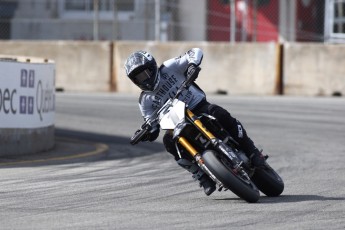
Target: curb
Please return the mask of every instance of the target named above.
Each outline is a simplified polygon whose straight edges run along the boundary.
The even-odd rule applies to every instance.
[[[77,139],[73,139],[60,137],[55,137],[55,144],[54,148],[48,151],[43,152],[35,154],[16,156],[6,156],[0,157],[0,166],[17,166],[26,164],[49,163],[60,161],[74,160],[89,157],[100,155],[107,152],[109,148],[109,146],[103,143],[90,142]]]

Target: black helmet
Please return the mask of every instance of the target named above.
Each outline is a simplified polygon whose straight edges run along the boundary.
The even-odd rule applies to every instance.
[[[158,79],[157,73],[158,71],[156,62],[153,56],[148,53],[144,51],[137,51],[129,56],[126,61],[124,66],[126,71],[127,76],[140,88],[145,91],[153,91],[157,82],[157,77]]]

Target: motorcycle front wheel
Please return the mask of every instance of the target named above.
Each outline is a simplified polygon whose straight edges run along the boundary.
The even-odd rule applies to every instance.
[[[283,192],[284,188],[284,183],[280,176],[276,173],[274,169],[272,168],[267,164],[266,168],[264,169],[255,169],[255,172],[251,179],[256,185],[261,192],[270,197],[274,197],[278,196]]]
[[[223,164],[221,160],[217,156],[217,152],[210,150],[206,150],[202,155],[202,157],[206,166],[218,180],[222,182],[223,185],[230,190],[239,197],[245,200],[250,203],[254,203],[258,201],[260,197],[259,191],[256,187],[252,181],[248,180],[246,181],[228,167]]]

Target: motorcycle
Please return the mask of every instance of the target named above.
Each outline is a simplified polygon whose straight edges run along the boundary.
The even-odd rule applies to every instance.
[[[239,197],[250,203],[254,203],[258,201],[260,197],[260,191],[270,197],[278,196],[284,191],[284,182],[274,169],[266,162],[264,167],[260,168],[252,167],[250,161],[244,152],[240,150],[239,145],[229,134],[214,117],[208,114],[202,114],[198,117],[188,108],[184,102],[178,99],[181,93],[189,87],[193,83],[195,79],[189,78],[180,86],[175,95],[165,102],[163,106],[155,111],[141,126],[131,139],[131,144],[135,145],[149,132],[152,126],[158,123],[163,130],[168,130],[172,133],[176,148],[180,157],[182,158],[181,153],[188,154],[191,159],[218,185],[218,191],[227,190],[231,191]]]

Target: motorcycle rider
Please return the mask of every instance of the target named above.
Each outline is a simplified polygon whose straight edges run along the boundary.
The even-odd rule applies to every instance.
[[[146,121],[154,111],[159,108],[170,98],[175,95],[177,89],[181,86],[182,82],[193,75],[197,76],[200,70],[199,66],[202,62],[203,54],[202,50],[198,48],[191,48],[184,55],[167,60],[158,68],[154,57],[146,51],[138,51],[131,54],[127,59],[124,66],[127,75],[131,81],[139,87],[142,91],[139,98],[139,106],[142,116]],[[197,115],[203,113],[209,114],[215,117],[239,144],[250,160],[252,165],[256,167],[263,167],[265,163],[265,158],[256,147],[253,142],[248,136],[246,131],[240,122],[235,118],[226,110],[218,105],[209,103],[204,92],[194,83],[178,98],[187,104],[189,109]],[[179,165],[193,174],[193,178],[198,180],[206,195],[212,194],[216,188],[215,182],[209,176],[203,172],[195,162],[186,154],[181,154],[183,158],[180,158],[176,149],[171,132],[166,132],[163,138],[164,145],[167,151],[172,154]],[[154,141],[159,135],[159,124],[156,124],[151,130],[141,141]]]

